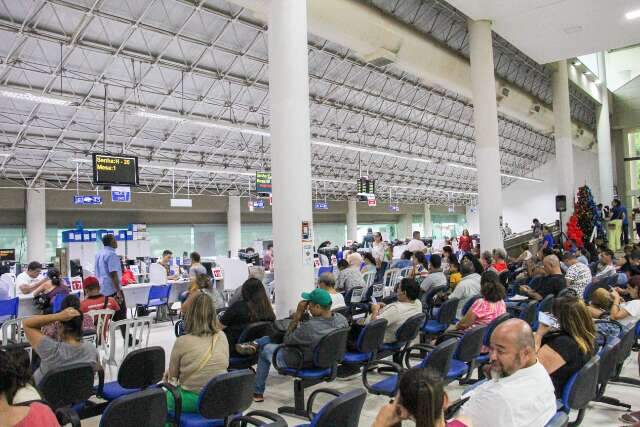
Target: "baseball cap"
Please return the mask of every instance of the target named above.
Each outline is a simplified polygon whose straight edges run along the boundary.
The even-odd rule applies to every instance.
[[[97,278],[93,276],[89,276],[83,279],[83,289],[85,289],[95,287],[99,287],[99,282]]]
[[[312,302],[321,306],[326,307],[330,307],[332,304],[332,300],[330,294],[324,289],[317,288],[310,292],[303,292],[301,295],[302,299],[306,301]]]

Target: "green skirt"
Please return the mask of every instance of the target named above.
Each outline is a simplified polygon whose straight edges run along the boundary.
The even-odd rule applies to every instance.
[[[198,403],[199,393],[197,393],[185,390],[180,387],[176,387],[181,397],[181,411],[184,413],[196,413],[198,410]],[[166,393],[167,407],[169,412],[174,412],[175,408],[175,404],[173,395],[168,391],[164,392]],[[166,423],[164,427],[168,427],[172,425],[171,423]]]

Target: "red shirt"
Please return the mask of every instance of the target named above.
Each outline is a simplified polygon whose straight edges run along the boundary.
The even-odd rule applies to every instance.
[[[101,295],[92,297],[88,297],[80,303],[80,310],[82,313],[86,313],[92,310],[100,310],[105,309],[105,297]],[[106,308],[112,310],[117,311],[121,309],[117,301],[113,298],[109,297]]]
[[[508,269],[506,262],[502,261],[504,262],[498,262],[493,264],[492,267],[496,272],[500,273]]]
[[[472,247],[472,240],[470,236],[469,236],[464,235],[459,237],[458,242],[459,249],[465,252],[470,252]]]
[[[132,271],[129,268],[122,273],[121,282],[122,285],[126,285],[136,283],[136,278]]]
[[[29,404],[29,410],[26,417],[25,417],[13,427],[58,427],[60,426],[53,411],[47,405],[37,402]]]

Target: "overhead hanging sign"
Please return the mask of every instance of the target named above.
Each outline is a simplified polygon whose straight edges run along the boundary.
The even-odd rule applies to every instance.
[[[400,211],[400,207],[397,205],[389,205],[389,210],[392,212],[398,212]]]
[[[131,202],[131,191],[130,187],[122,186],[111,186],[111,196],[112,202],[122,202],[127,203]]]
[[[323,210],[327,210],[329,209],[328,204],[327,202],[319,201],[318,201],[314,203],[314,208],[316,209]]]
[[[137,186],[139,181],[138,168],[138,158],[134,156],[123,156],[100,154],[93,153],[93,176],[95,185],[120,185]]]
[[[252,203],[252,207],[255,208],[260,209],[264,209],[265,207],[265,203],[263,199],[258,199],[249,203]]]
[[[263,171],[256,171],[256,179],[255,183],[256,189],[256,193],[267,194],[272,194],[272,176],[271,172]]]
[[[377,204],[377,202],[375,198],[370,198],[367,200],[368,206],[373,207],[375,207]]]
[[[74,205],[101,205],[102,203],[102,197],[97,195],[74,195],[73,197],[73,201]]]

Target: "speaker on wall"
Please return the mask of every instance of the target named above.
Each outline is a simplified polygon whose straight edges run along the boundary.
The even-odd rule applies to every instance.
[[[567,203],[566,196],[564,195],[557,195],[555,200],[556,208],[556,212],[565,212],[567,209]]]

